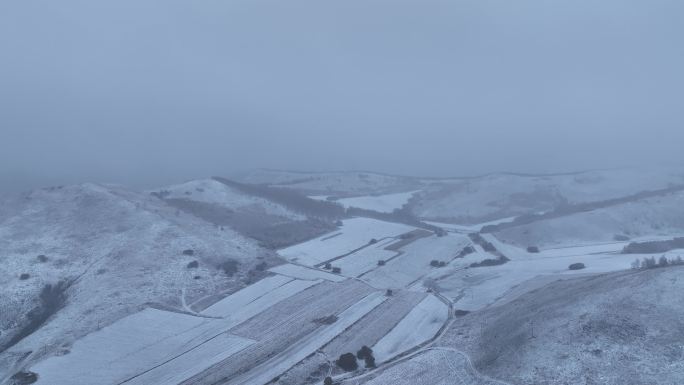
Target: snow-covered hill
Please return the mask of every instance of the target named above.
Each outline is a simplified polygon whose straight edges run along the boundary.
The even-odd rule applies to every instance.
[[[494,174],[482,177],[457,180],[446,180],[424,187],[424,192],[413,201],[412,210],[419,217],[440,222],[464,224],[480,223],[513,216],[550,211],[562,205],[602,201],[631,195],[644,191],[651,191],[684,184],[684,171],[680,168],[660,168],[656,169],[636,168],[592,171],[577,173],[542,176],[508,174]]]
[[[84,184],[75,186],[57,187],[38,190],[5,200],[0,205],[0,367],[0,381],[43,356],[68,349],[73,340],[146,306],[154,306],[188,311],[191,302],[222,291],[233,291],[261,275],[255,266],[274,257],[250,240],[228,228],[221,228],[171,207],[156,197],[115,186]]]
[[[592,244],[619,241],[660,238],[671,238],[684,234],[684,191],[641,200],[551,219],[536,221],[529,224],[517,226],[502,230],[496,233],[497,237],[503,241],[523,247],[532,245],[544,248],[561,246],[569,244]]]
[[[258,186],[244,185],[220,178],[189,181],[179,185],[171,186],[149,192],[180,211],[197,217],[223,228],[230,228],[245,236],[258,241],[260,245],[271,249],[290,245],[309,239],[333,229],[335,220],[325,215],[317,215],[316,209],[310,210],[295,203],[310,203],[312,205],[337,206],[331,203],[315,201],[293,191],[286,191],[294,196],[296,202],[290,200],[293,196],[279,196],[279,190],[271,189],[262,197],[256,192],[263,193]],[[339,206],[339,211],[343,213],[343,208]]]

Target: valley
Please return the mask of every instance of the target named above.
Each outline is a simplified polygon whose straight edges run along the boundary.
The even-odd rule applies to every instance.
[[[89,184],[39,190],[9,199],[0,207],[1,283],[5,296],[0,305],[0,384],[88,385],[163,384],[291,385],[323,384],[327,376],[336,384],[589,384],[580,372],[590,370],[593,378],[607,372],[609,364],[628,356],[646,374],[666,364],[671,375],[661,375],[658,383],[668,384],[684,375],[677,343],[684,341],[677,329],[684,304],[676,297],[681,269],[674,261],[684,250],[637,254],[623,252],[631,242],[665,241],[684,235],[684,193],[675,188],[654,194],[638,194],[680,184],[684,177],[675,170],[646,171],[640,169],[540,176],[497,174],[464,179],[428,179],[365,173],[303,173],[260,170],[231,179],[217,178],[192,181],[139,193],[119,186]],[[60,302],[35,323],[42,291],[66,281]],[[653,269],[635,269],[634,261],[654,257],[673,262]],[[626,368],[623,375],[607,377],[606,384],[619,384],[631,375],[634,384],[650,383]],[[656,305],[657,314],[669,314],[663,322],[628,311]],[[640,344],[649,354],[623,351],[617,344]],[[560,365],[566,369],[556,377],[549,368]],[[655,347],[664,337],[671,341],[665,349]],[[35,301],[12,301],[8,298],[39,298]],[[566,210],[569,204],[587,209]],[[553,345],[553,354],[540,353]],[[29,234],[40,228],[41,238]]]

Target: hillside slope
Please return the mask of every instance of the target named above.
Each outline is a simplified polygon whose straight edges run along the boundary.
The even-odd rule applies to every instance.
[[[441,222],[467,224],[486,222],[502,218],[549,211],[567,205],[608,200],[631,195],[642,191],[663,189],[673,185],[681,185],[684,180],[684,173],[679,169],[650,169],[628,168],[629,169],[591,171],[576,173],[540,176],[512,174],[495,174],[474,178],[446,180],[436,182],[424,188],[424,192],[414,199],[411,208],[414,214],[422,218]]]
[[[478,371],[495,378],[503,379],[512,384],[570,384],[641,385],[649,384],[672,385],[684,383],[684,267],[672,267],[641,271],[630,271],[559,281],[523,295],[514,301],[457,319],[439,344],[467,351]]]
[[[89,184],[38,190],[0,202],[0,314],[0,380],[47,354],[55,354],[68,348],[75,339],[112,322],[145,306],[153,306],[187,311],[192,301],[220,291],[233,291],[262,274],[254,265],[275,258],[250,240],[229,229],[221,229],[196,217],[184,214],[148,194],[132,192],[119,187]]]

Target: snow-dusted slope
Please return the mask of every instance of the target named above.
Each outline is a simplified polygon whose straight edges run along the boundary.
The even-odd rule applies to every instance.
[[[681,294],[684,289],[683,266],[640,271],[629,271],[553,282],[541,289],[532,291],[507,304],[457,318],[438,345],[463,351],[469,355],[475,367],[485,374],[518,385],[547,384],[551,385],[570,384],[584,385],[595,384],[615,385],[682,384],[684,377],[684,364],[682,360],[684,305],[684,298]],[[394,384],[386,381],[373,384]]]
[[[524,225],[514,227],[497,232],[497,237],[503,241],[509,242],[522,247],[533,245],[545,248],[562,246],[570,244],[591,244],[602,242],[631,239],[636,240],[644,238],[648,239],[660,237],[664,238],[684,235],[684,191],[664,196],[651,198],[557,218],[539,221]]]
[[[412,208],[414,213],[423,218],[463,224],[485,222],[517,215],[549,211],[561,205],[567,204],[593,202],[627,196],[646,190],[658,190],[674,185],[684,184],[684,169],[669,168],[650,169],[628,168],[628,169],[593,171],[579,173],[543,176],[533,176],[509,174],[494,174],[478,178],[455,180],[445,180],[425,188],[424,192],[419,195]]]
[[[293,220],[301,220],[306,218],[302,215],[294,212],[278,204],[265,199],[249,195],[241,192],[222,183],[212,179],[202,179],[191,181],[181,184],[163,188],[165,198],[174,199],[188,199],[193,201],[214,204],[227,209],[248,211],[282,217]]]
[[[64,350],[77,338],[151,304],[164,307],[183,309],[194,299],[223,290],[233,290],[254,276],[246,273],[270,254],[230,229],[222,229],[172,208],[149,194],[132,192],[119,187],[90,184],[74,186],[37,190],[2,202],[0,225],[0,329],[0,379],[34,362],[40,357]],[[230,260],[237,262],[237,272],[230,277],[231,269],[221,265]],[[31,331],[32,320],[36,331],[21,340],[18,336]]]

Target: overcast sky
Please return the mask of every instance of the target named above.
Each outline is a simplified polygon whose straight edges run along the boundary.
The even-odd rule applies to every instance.
[[[93,180],[148,186],[260,167],[318,170],[363,169],[402,174],[447,176],[470,175],[500,170],[544,172],[664,162],[684,162],[684,1],[678,0],[410,0],[109,0],[0,0],[0,191]]]

